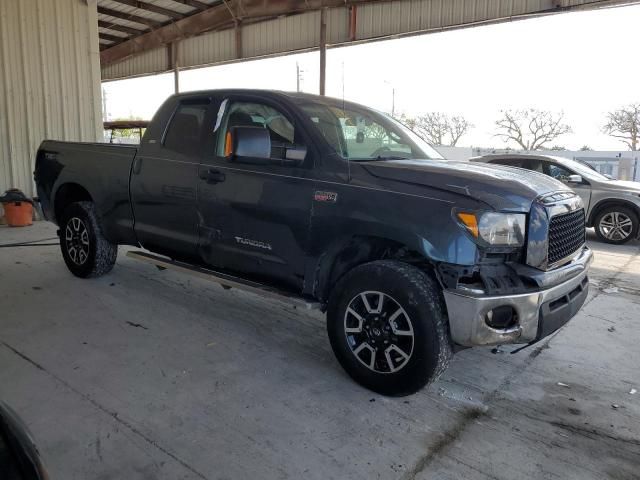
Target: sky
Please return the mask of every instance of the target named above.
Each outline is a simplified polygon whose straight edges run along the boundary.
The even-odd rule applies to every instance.
[[[464,116],[476,126],[459,141],[458,146],[503,147],[508,146],[496,136],[494,123],[503,109],[537,108],[563,113],[573,132],[558,139],[553,144],[576,150],[585,145],[597,150],[618,150],[627,148],[620,142],[600,132],[608,112],[632,102],[640,102],[640,33],[640,5],[585,12],[578,12],[331,49],[327,53],[327,95],[354,101],[390,113],[395,90],[395,113],[415,116],[430,112],[440,112]],[[312,94],[319,91],[319,52],[312,52],[183,71],[180,75],[180,91],[231,87],[296,90],[296,63],[302,71],[301,90]],[[173,93],[173,74],[164,74],[103,83],[109,118],[140,117],[148,120],[164,100]]]

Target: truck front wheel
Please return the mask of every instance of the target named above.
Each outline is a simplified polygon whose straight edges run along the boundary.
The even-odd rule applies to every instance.
[[[384,395],[399,396],[412,394],[437,379],[446,368],[452,355],[452,346],[448,330],[446,311],[439,285],[432,277],[414,266],[397,261],[381,260],[358,266],[344,276],[333,289],[328,306],[327,325],[330,342],[337,359],[349,375],[356,381],[367,388]]]
[[[117,245],[110,242],[103,236],[94,204],[88,201],[70,203],[64,211],[60,223],[60,244],[63,257],[68,268],[75,276],[83,278],[96,277],[106,274],[112,269],[117,257]]]

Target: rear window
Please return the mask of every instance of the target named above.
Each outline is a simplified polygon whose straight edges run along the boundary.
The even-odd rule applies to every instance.
[[[164,142],[164,147],[169,150],[186,155],[195,155],[199,149],[202,136],[202,130],[206,114],[209,105],[208,102],[200,104],[185,104],[179,106],[172,118],[167,131]]]

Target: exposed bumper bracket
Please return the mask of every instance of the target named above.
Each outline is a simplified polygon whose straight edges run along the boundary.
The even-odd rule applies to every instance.
[[[578,273],[563,282],[549,288],[521,294],[496,296],[476,295],[454,290],[445,290],[444,295],[448,311],[450,328],[452,339],[455,343],[464,346],[496,345],[514,343],[530,343],[550,334],[569,320],[578,311],[585,299],[588,291],[588,267],[593,259],[592,251],[586,248],[581,256],[581,267]],[[511,306],[517,314],[517,321],[515,325],[506,329],[496,329],[488,326],[485,320],[487,314],[490,310],[503,306]],[[554,323],[550,328],[549,322]]]

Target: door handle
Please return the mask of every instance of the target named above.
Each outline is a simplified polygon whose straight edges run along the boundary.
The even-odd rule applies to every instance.
[[[200,172],[199,175],[200,179],[204,180],[208,183],[213,184],[219,183],[225,181],[226,177],[225,174],[217,170],[209,169]]]

